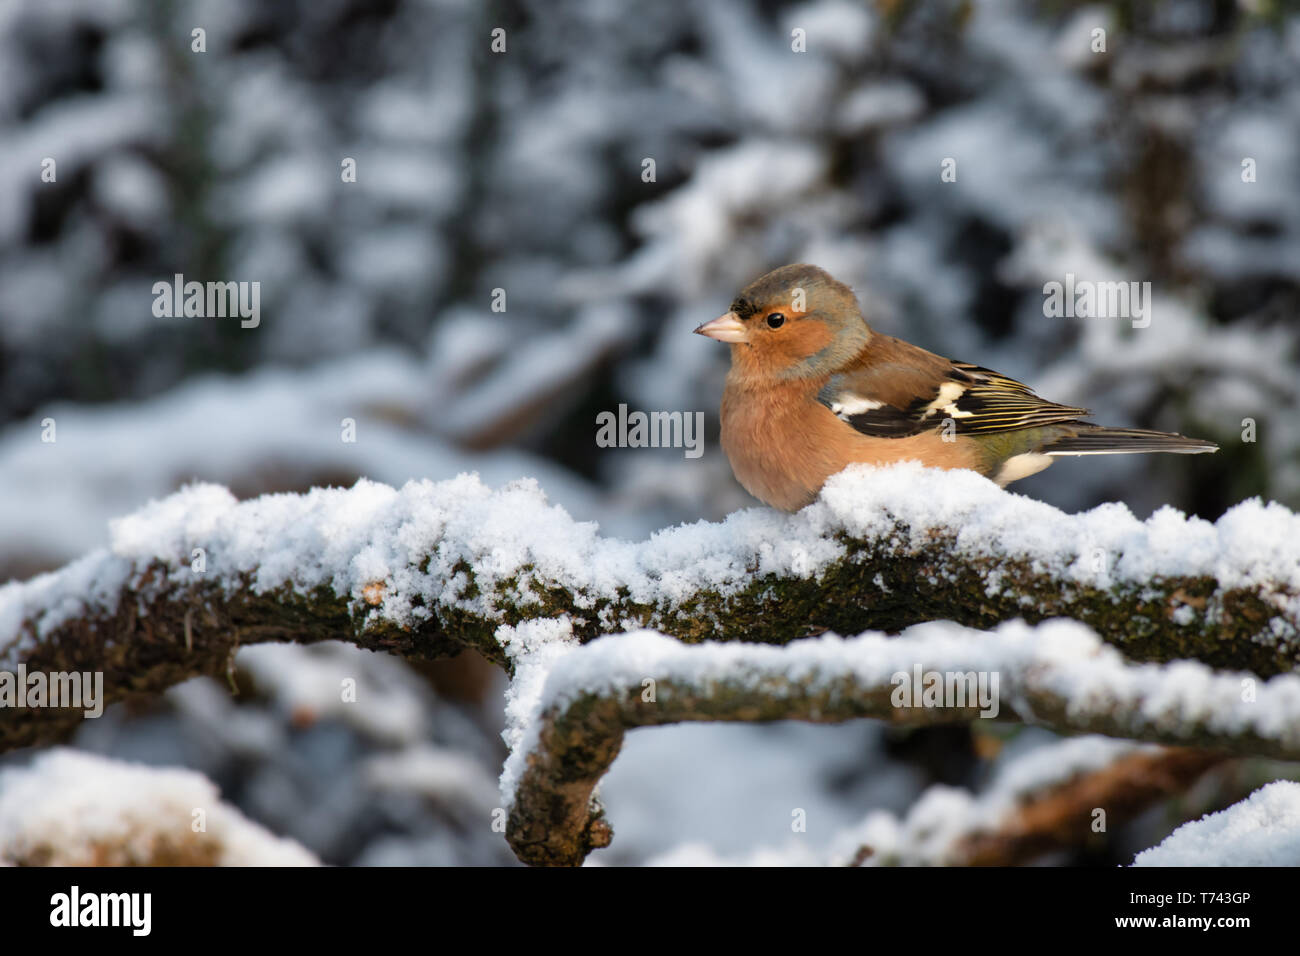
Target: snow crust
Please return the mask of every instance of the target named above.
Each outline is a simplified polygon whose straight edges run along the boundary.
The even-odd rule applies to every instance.
[[[35,850],[53,853],[47,865],[93,865],[97,862],[148,862],[159,848],[181,848],[192,844],[215,845],[218,866],[297,866],[320,865],[313,855],[294,841],[275,836],[222,801],[215,785],[195,771],[131,764],[60,747],[40,753],[29,767],[13,767],[0,771],[0,859],[25,859]]]
[[[871,540],[901,532],[903,545],[922,545],[933,529],[952,535],[960,555],[1015,561],[1080,585],[1144,584],[1168,575],[1211,576],[1223,587],[1260,588],[1283,611],[1300,614],[1300,517],[1274,502],[1244,501],[1212,524],[1166,507],[1140,522],[1123,505],[1108,503],[1076,516],[1001,489],[974,473],[937,471],[907,463],[882,469],[855,465],[829,481],[819,500],[793,516],[760,507],[735,513],[720,523],[699,522],[662,530],[641,543],[601,536],[597,523],[576,521],[528,478],[493,490],[472,474],[440,482],[409,482],[398,489],[364,479],[349,489],[314,489],[305,494],[274,494],[240,502],[223,486],[197,483],[110,524],[110,545],[56,572],[0,587],[0,658],[92,605],[113,609],[118,591],[151,562],[162,562],[175,584],[204,573],[232,588],[247,574],[258,593],[286,586],[305,596],[323,585],[359,604],[376,602],[366,585],[385,581],[382,600],[369,611],[404,626],[424,620],[436,604],[499,619],[499,601],[542,605],[530,581],[567,588],[579,596],[579,610],[622,598],[671,610],[705,589],[734,595],[765,574],[814,578],[847,553],[837,533]],[[1279,625],[1258,639],[1279,643],[1295,641],[1295,627]],[[1001,591],[997,569],[986,576],[990,595]],[[473,568],[478,592],[469,594],[464,566]],[[204,571],[193,570],[196,549],[203,549]],[[24,619],[35,621],[35,635],[19,632]],[[622,622],[601,620],[613,632]]]
[[[1138,853],[1133,866],[1300,866],[1300,782],[1285,780],[1267,784],[1242,801],[1224,810],[1184,824],[1157,846]]]

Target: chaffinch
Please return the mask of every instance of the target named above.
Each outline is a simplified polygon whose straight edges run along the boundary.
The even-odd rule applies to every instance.
[[[851,289],[815,266],[795,263],[772,271],[745,287],[725,315],[697,327],[695,332],[731,345],[731,364],[721,405],[721,442],[738,480],[754,496],[779,509],[794,511],[813,501],[827,478],[855,461],[881,465],[909,459],[942,469],[971,468],[1003,486],[1043,470],[1058,456],[1155,452],[1201,453],[1217,451],[1213,443],[1150,430],[1103,427],[1080,420],[1089,410],[1045,401],[1024,385],[987,368],[946,359],[901,340],[871,330]]]

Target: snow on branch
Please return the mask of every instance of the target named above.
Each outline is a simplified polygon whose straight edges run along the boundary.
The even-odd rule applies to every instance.
[[[852,865],[963,866],[1004,866],[1028,864],[1052,851],[1080,847],[1165,800],[1182,795],[1209,770],[1222,764],[1227,756],[1221,752],[1140,745],[1086,735],[1039,748],[1013,762],[987,792],[976,796],[956,788],[940,785],[928,789],[901,819],[885,811],[873,811],[861,825],[838,837],[828,862]]]
[[[503,791],[511,807],[506,837],[520,859],[537,864],[577,864],[593,849],[607,845],[612,834],[595,794],[596,785],[618,754],[626,729],[688,721],[752,721],[792,719],[823,723],[866,717],[913,725],[972,721],[983,717],[1021,720],[1063,733],[1096,733],[1125,739],[1300,760],[1300,675],[1281,675],[1263,683],[1248,675],[1218,673],[1200,663],[1133,664],[1077,621],[1050,621],[1034,627],[1015,620],[987,634],[944,621],[918,625],[895,638],[873,633],[846,640],[831,633],[778,648],[738,644],[689,645],[647,630],[607,637],[578,648],[565,634],[566,622],[546,621],[501,630],[502,641],[518,647],[516,679],[508,709],[510,753],[503,776]],[[969,847],[973,857],[1000,849]],[[932,698],[923,688],[937,686],[941,691]]]
[[[1222,811],[1182,825],[1160,844],[1137,855],[1134,866],[1295,866],[1300,857],[1300,783],[1290,780],[1273,782],[1257,790],[1246,799]]]
[[[901,817],[886,810],[873,810],[861,821],[839,830],[824,848],[810,848],[805,841],[790,840],[785,846],[759,848],[738,859],[725,859],[700,844],[684,844],[653,860],[654,864],[686,866],[713,865],[947,866],[1016,865],[1032,862],[1053,851],[1083,847],[1094,841],[1105,841],[1100,831],[1112,830],[1172,796],[1183,794],[1210,770],[1225,763],[1225,754],[1189,748],[1169,748],[1085,734],[1039,746],[999,762],[995,776],[980,794],[940,783],[927,789]]]
[[[0,771],[0,864],[58,866],[193,865],[208,866],[319,866],[316,857],[293,840],[275,836],[220,800],[216,785],[192,770],[140,766],[78,751],[58,748],[39,755],[31,765]]]
[[[830,481],[820,500],[794,516],[754,507],[724,520],[669,528],[640,543],[611,539],[550,503],[531,479],[490,490],[473,475],[394,488],[375,483],[239,501],[218,485],[194,485],[112,524],[110,545],[50,574],[0,587],[0,672],[102,673],[108,703],[135,693],[154,694],[190,676],[224,674],[241,644],[336,639],[415,658],[447,656],[471,646],[498,663],[508,663],[496,629],[539,618],[566,617],[579,643],[619,630],[651,628],[687,642],[714,640],[778,644],[824,632],[895,631],[924,620],[947,619],[982,628],[1013,618],[1076,617],[1135,660],[1189,658],[1268,676],[1294,668],[1300,651],[1300,517],[1276,504],[1244,501],[1213,524],[1165,508],[1143,523],[1115,503],[1076,516],[1002,490],[973,473],[933,471],[909,464],[887,469],[853,468]],[[47,707],[8,712],[0,723],[0,750],[58,738],[80,719],[83,711]]]

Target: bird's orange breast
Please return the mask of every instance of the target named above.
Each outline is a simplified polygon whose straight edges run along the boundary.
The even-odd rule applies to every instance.
[[[853,463],[885,464],[914,459],[930,467],[985,469],[977,448],[967,441],[944,441],[937,430],[897,439],[866,437],[815,400],[819,382],[765,383],[759,388],[731,379],[724,392],[721,414],[721,443],[735,475],[748,492],[768,504],[786,511],[795,511],[814,500],[827,478]]]

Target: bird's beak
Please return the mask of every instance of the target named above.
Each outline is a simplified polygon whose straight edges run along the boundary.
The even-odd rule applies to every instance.
[[[729,312],[696,328],[694,332],[725,343],[740,343],[746,341],[746,328],[734,312]]]

